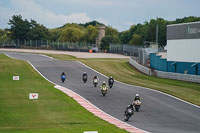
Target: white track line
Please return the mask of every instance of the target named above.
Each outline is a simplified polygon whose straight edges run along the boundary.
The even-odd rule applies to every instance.
[[[185,103],[189,104],[198,108],[200,108],[200,106],[193,104],[189,102],[176,97],[166,93],[156,90],[149,88],[139,86],[127,84],[117,80],[115,80],[116,82],[130,86],[136,87],[149,90],[157,92],[168,96],[176,99]],[[97,71],[83,63],[79,61],[75,61],[77,62],[92,70],[101,75],[107,78],[109,77]]]
[[[7,56],[12,59],[17,60],[19,60],[7,54],[4,54]]]
[[[134,133],[148,133],[148,132],[141,129],[135,127],[120,120],[104,112],[87,100],[75,92],[62,86],[58,85],[57,84],[53,82],[48,79],[43,75],[28,61],[27,61],[34,69],[35,70],[44,78],[51,83],[55,85],[54,87],[68,95],[74,99],[82,106],[95,115],[108,122],[115,125],[116,126],[122,129],[124,129],[129,132]]]
[[[40,54],[38,54],[44,57],[49,58],[53,60],[57,60],[52,57],[46,55]]]

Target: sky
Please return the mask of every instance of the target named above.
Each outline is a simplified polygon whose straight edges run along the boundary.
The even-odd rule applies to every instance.
[[[31,19],[35,20],[39,23],[42,24],[48,28],[54,28],[62,26],[67,23],[84,23],[96,20],[100,22],[113,27],[120,31],[129,30],[130,26],[135,24],[142,23],[151,19],[162,18],[169,20],[174,20],[177,18],[181,18],[191,16],[195,16],[200,17],[200,0],[0,0],[0,29],[9,28],[8,22],[12,17],[14,15],[22,15],[23,19],[31,20]]]

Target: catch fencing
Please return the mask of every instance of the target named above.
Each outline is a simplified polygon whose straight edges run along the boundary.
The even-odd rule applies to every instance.
[[[74,43],[70,42],[63,42],[43,40],[9,40],[11,41],[6,41],[0,42],[0,47],[7,48],[23,48],[40,49],[53,49],[60,50],[77,51],[88,51],[95,46],[92,44],[90,44],[79,42]]]
[[[136,45],[120,44],[110,44],[110,47],[109,52],[114,53],[120,53],[122,54],[131,56],[133,58],[139,63],[145,66],[149,66],[149,57],[150,53],[154,53],[158,52],[158,49],[154,48],[152,48]]]

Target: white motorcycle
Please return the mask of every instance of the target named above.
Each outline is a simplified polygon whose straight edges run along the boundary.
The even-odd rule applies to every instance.
[[[98,83],[98,79],[93,79],[94,88],[95,87],[96,87]]]
[[[134,104],[134,105],[136,112],[138,112],[140,108],[141,104],[141,101],[139,100],[137,100],[133,102]]]

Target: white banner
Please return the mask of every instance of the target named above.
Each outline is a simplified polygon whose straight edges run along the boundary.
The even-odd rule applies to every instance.
[[[29,93],[29,99],[38,99],[38,93]]]
[[[13,76],[13,80],[19,80],[19,76]]]

